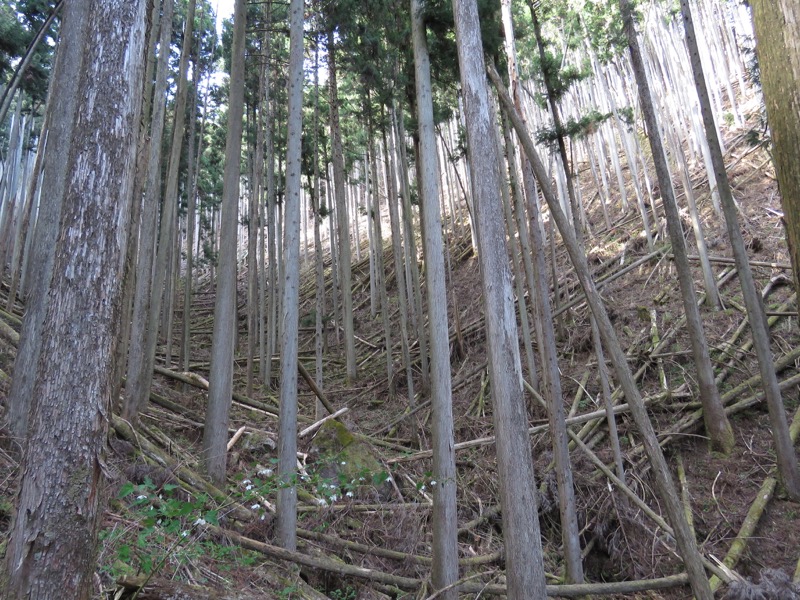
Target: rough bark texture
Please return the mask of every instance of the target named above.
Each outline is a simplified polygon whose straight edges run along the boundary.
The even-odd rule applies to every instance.
[[[500,484],[509,596],[516,599],[546,597],[545,582],[532,459],[526,428],[527,419],[524,401],[515,314],[504,234],[502,209],[498,200],[500,181],[496,157],[496,127],[490,110],[476,0],[453,0],[468,144],[468,154],[473,187],[486,322],[486,331],[497,443],[497,459]]]
[[[44,165],[41,197],[30,266],[32,280],[20,337],[21,341],[16,358],[14,375],[9,395],[9,419],[13,433],[21,447],[26,435],[36,367],[41,346],[42,325],[49,298],[48,290],[55,257],[53,240],[57,237],[67,171],[67,160],[46,160]],[[52,86],[58,93],[51,94],[47,108],[48,117],[47,151],[58,157],[67,156],[72,138],[78,99],[78,79],[74,74],[81,71],[84,56],[82,43],[87,25],[88,2],[67,5],[61,25],[62,38],[58,48]]]
[[[800,5],[794,0],[751,0],[761,79],[773,146],[773,157],[782,199],[787,238],[794,272],[796,289],[800,291],[800,163],[797,159],[797,150],[800,146],[800,47]]]
[[[290,6],[290,42],[288,116],[284,245],[285,274],[283,282],[283,331],[281,345],[281,367],[279,461],[279,473],[284,483],[278,493],[278,507],[277,532],[280,545],[287,550],[296,550],[297,492],[293,479],[297,471],[297,393],[299,314],[300,221],[301,181],[301,155],[303,84],[303,0],[292,0]]]
[[[119,325],[119,304],[139,116],[146,2],[142,0],[96,0],[90,4],[86,34],[83,40],[83,69],[70,73],[78,82],[75,91],[78,95],[74,133],[66,160],[67,175],[48,305],[43,324],[41,349],[33,391],[38,403],[30,418],[29,441],[21,468],[22,482],[18,498],[18,509],[7,553],[7,587],[2,597],[27,598],[88,598],[99,519],[103,509],[104,460],[113,376],[112,362]]]
[[[457,515],[456,506],[456,475],[452,407],[452,390],[444,254],[438,184],[436,148],[430,75],[430,64],[424,26],[420,13],[421,7],[419,0],[411,0],[412,34],[415,68],[415,78],[420,147],[421,209],[423,213],[423,236],[426,267],[427,297],[431,355],[431,397],[433,416],[432,432],[433,454],[433,477],[437,483],[434,489],[432,582],[435,589],[440,590],[454,583],[458,578]],[[458,590],[452,587],[440,595],[446,600],[455,600],[458,596]]]
[[[246,5],[245,0],[236,0],[234,15],[234,33],[232,51],[226,156],[223,180],[223,198],[221,222],[220,248],[213,328],[208,404],[203,441],[204,460],[209,477],[217,486],[223,486],[226,477],[227,433],[232,392],[233,363],[237,323],[236,315],[237,242],[240,166],[240,154],[243,126]]]

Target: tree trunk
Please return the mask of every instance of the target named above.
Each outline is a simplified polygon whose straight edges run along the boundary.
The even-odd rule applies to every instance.
[[[752,0],[751,2],[763,91],[771,134],[774,163],[781,195],[786,232],[795,279],[795,287],[800,293],[800,165],[797,160],[797,150],[800,146],[800,58],[800,7],[794,0]]]
[[[282,484],[278,492],[277,534],[280,545],[287,550],[296,551],[297,493],[294,480],[297,468],[297,392],[299,316],[298,312],[299,302],[301,167],[301,155],[303,84],[303,0],[290,0],[290,38],[287,148],[284,244],[285,276],[283,282],[283,331],[281,349],[280,416],[279,447],[279,474]]]
[[[695,595],[704,600],[712,598],[694,537],[689,527],[662,451],[623,351],[590,274],[586,258],[572,231],[571,225],[560,207],[550,184],[550,180],[536,151],[534,145],[498,75],[492,68],[489,74],[497,90],[504,108],[509,116],[539,181],[541,189],[560,232],[591,310],[596,320],[604,344],[617,374],[618,380],[628,401],[633,418],[642,437],[645,450],[654,472],[657,490],[674,530],[678,547],[688,573]]]
[[[6,555],[5,597],[28,598],[90,598],[96,540],[104,505],[105,471],[104,460],[112,388],[114,347],[119,326],[119,306],[140,108],[146,1],[94,0],[85,8],[68,4],[68,18],[88,14],[84,37],[82,69],[65,73],[76,82],[71,91],[77,97],[66,105],[75,105],[75,126],[68,153],[62,156],[68,176],[58,192],[63,195],[63,211],[49,290],[50,301],[43,320],[41,349],[33,389],[37,404],[31,415],[28,448],[21,468],[22,482],[18,497],[18,510]],[[74,66],[73,62],[59,60],[57,70]],[[70,25],[82,32],[85,23],[81,20]],[[57,71],[55,81],[64,81]]]
[[[697,374],[706,430],[710,438],[712,449],[728,454],[735,445],[734,433],[726,415],[716,386],[705,335],[699,311],[690,265],[688,260],[683,231],[664,149],[636,33],[632,19],[624,19],[632,64],[653,157],[675,261],[691,346]],[[685,180],[686,194],[692,194],[691,183],[686,176]],[[711,291],[716,293],[716,286],[711,275]],[[676,146],[676,151],[682,154],[682,149]]]
[[[223,487],[226,477],[227,432],[232,394],[233,364],[237,324],[236,312],[237,248],[237,236],[241,147],[243,123],[246,4],[245,0],[235,0],[228,120],[224,170],[219,265],[214,313],[208,402],[203,441],[204,463],[210,479],[216,486]]]
[[[352,382],[357,376],[357,371],[351,277],[351,249],[345,188],[344,160],[339,121],[339,103],[337,83],[337,69],[335,58],[336,54],[333,31],[329,30],[327,39],[330,99],[331,138],[335,197],[339,247],[339,279],[341,291],[347,379]]]
[[[738,215],[730,187],[722,153],[715,127],[709,98],[699,54],[690,10],[686,0],[681,0],[681,5],[692,67],[704,123],[727,229],[736,264],[759,365],[775,446],[780,476],[788,494],[794,500],[800,500],[800,468],[789,433],[789,428],[770,348],[769,331],[762,298],[755,285],[738,222]]]
[[[42,194],[37,221],[30,268],[32,282],[26,308],[9,396],[9,420],[13,434],[21,447],[27,434],[28,416],[32,406],[34,380],[40,352],[43,323],[49,300],[48,291],[55,258],[55,246],[52,241],[57,238],[67,173],[67,162],[60,158],[56,160],[45,160],[42,187],[47,192]],[[74,74],[83,71],[84,48],[80,42],[85,38],[88,19],[88,2],[69,6],[65,12],[61,27],[61,39],[58,48],[53,75],[52,89],[59,91],[49,99],[47,107],[48,137],[48,152],[55,157],[66,157],[71,146],[78,101],[78,79]]]
[[[531,451],[526,429],[527,420],[524,402],[517,332],[506,249],[503,240],[502,209],[495,197],[500,184],[496,155],[496,129],[494,116],[490,112],[476,0],[454,0],[453,4],[468,142],[468,152],[475,209],[485,311],[486,331],[494,413],[506,559],[506,571],[509,596],[516,599],[541,599],[546,595],[541,539],[537,511],[536,492]]]
[[[432,581],[434,589],[441,590],[453,584],[458,578],[457,520],[456,503],[456,467],[455,463],[447,302],[438,181],[436,171],[437,165],[429,57],[424,23],[420,14],[421,1],[411,0],[412,39],[414,55],[417,116],[419,126],[420,156],[422,168],[420,172],[421,209],[423,213],[423,234],[427,281],[426,289],[427,293],[431,351],[431,397],[433,416],[432,430],[433,458],[433,476],[437,483],[434,488]],[[458,599],[457,588],[451,588],[440,595],[446,600]]]
[[[552,440],[559,499],[559,504],[567,579],[568,583],[582,583],[584,578],[572,472],[569,456],[569,443],[566,427],[555,334],[548,288],[543,269],[539,269],[538,277],[534,277],[534,287],[531,291],[538,307],[538,328],[540,332],[540,349],[545,396],[548,403],[548,415]],[[564,169],[576,236],[582,237],[581,210],[573,183],[560,114],[550,80],[545,73],[547,94],[558,138],[558,145]],[[503,8],[507,54],[511,59],[510,72],[515,91],[517,90],[516,55],[510,3],[504,2]],[[544,47],[537,17],[531,3],[531,13],[542,65],[544,66]],[[553,286],[557,285],[556,277]]]
[[[158,325],[150,320],[150,310],[152,287],[152,273],[156,240],[159,199],[161,195],[161,143],[165,119],[167,78],[169,51],[172,29],[172,16],[174,8],[174,0],[164,0],[159,46],[160,52],[156,69],[156,79],[145,187],[142,209],[142,217],[135,287],[128,370],[126,385],[126,399],[122,417],[131,422],[137,422],[139,414],[149,399],[153,363],[149,361],[148,341],[149,329]]]

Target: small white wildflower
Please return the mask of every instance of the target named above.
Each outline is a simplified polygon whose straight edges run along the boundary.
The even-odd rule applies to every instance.
[[[328,502],[324,499],[322,498],[319,498],[315,499],[317,505],[322,506],[327,506]]]
[[[261,476],[265,476],[269,477],[273,474],[273,470],[269,468],[263,468],[258,471],[258,475]]]
[[[430,483],[430,484],[432,487],[437,485],[437,482],[434,480],[433,479]]]
[[[341,465],[343,465],[343,466],[347,464],[345,461],[341,461]]]
[[[143,500],[147,498],[147,496],[142,494],[143,495],[138,495],[136,499],[139,500]]]
[[[336,502],[338,498],[336,494],[332,494],[334,495],[331,495],[330,500],[331,503]]]
[[[206,520],[201,517],[202,518],[198,518],[193,524],[195,526],[202,526],[207,524]]]
[[[347,493],[346,491],[346,496],[351,498],[353,497],[353,493],[352,491],[348,491]]]
[[[248,479],[244,479],[242,482],[242,484],[249,484],[252,482]]]
[[[260,520],[263,521],[265,520],[265,516],[263,513],[260,517]]]
[[[245,486],[245,490],[248,491],[252,490],[254,486],[252,484]]]
[[[389,482],[393,481],[392,476],[390,475],[386,477],[386,481]]]
[[[427,486],[423,484],[420,488],[420,491],[425,491],[426,487]]]
[[[255,504],[251,506],[251,510],[256,510],[260,509],[260,505],[259,504]]]
[[[363,477],[359,477],[359,482],[364,482],[365,480],[366,479],[362,476]],[[355,481],[352,482],[355,483]]]
[[[189,536],[189,531],[187,530],[183,530],[181,534],[182,537],[185,538]]]

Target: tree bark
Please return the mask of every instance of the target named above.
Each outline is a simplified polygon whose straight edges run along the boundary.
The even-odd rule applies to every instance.
[[[231,67],[228,120],[224,171],[219,263],[213,326],[208,403],[203,441],[204,462],[210,480],[219,487],[223,487],[226,477],[227,433],[232,395],[233,362],[237,329],[236,309],[237,251],[237,236],[241,145],[243,125],[246,0],[236,0],[234,12],[234,26]]]
[[[139,0],[95,0],[88,5],[85,35],[81,40],[83,58],[81,70],[67,73],[77,81],[72,91],[77,95],[74,132],[66,159],[62,214],[46,313],[43,321],[41,349],[33,391],[38,403],[31,415],[29,441],[21,469],[22,482],[18,497],[18,510],[7,552],[5,597],[30,598],[89,598],[95,546],[103,508],[104,460],[112,386],[114,347],[119,326],[119,301],[135,159],[137,125],[140,112],[146,2]],[[73,23],[82,30],[84,22]],[[59,61],[58,69],[69,65]]]
[[[172,17],[174,10],[174,0],[164,0],[159,43],[160,52],[156,69],[156,78],[144,196],[142,203],[142,219],[137,260],[128,370],[123,416],[130,422],[137,422],[139,413],[147,403],[152,379],[152,361],[149,361],[148,344],[149,329],[157,326],[157,322],[150,322],[150,303],[153,279],[152,274],[158,222],[159,202],[161,194],[161,146],[165,117],[168,60],[172,29]]]
[[[545,597],[546,593],[541,540],[538,518],[532,456],[526,430],[527,417],[524,402],[517,332],[506,249],[503,239],[503,222],[502,209],[496,199],[500,183],[496,157],[496,127],[490,110],[476,0],[454,0],[453,4],[468,144],[468,153],[473,191],[485,309],[486,330],[497,446],[497,460],[500,485],[507,567],[506,571],[509,596],[516,599]]]
[[[35,371],[39,358],[43,322],[49,299],[48,291],[55,258],[55,246],[52,241],[57,238],[64,193],[64,187],[68,172],[66,160],[45,160],[43,172],[41,203],[37,220],[30,269],[32,280],[20,337],[21,342],[17,352],[13,379],[9,393],[9,420],[13,434],[21,447],[27,434],[28,416],[32,405]],[[84,56],[84,50],[81,42],[85,37],[88,20],[88,1],[67,6],[62,20],[61,33],[53,76],[52,90],[59,90],[49,98],[47,109],[48,135],[47,150],[54,157],[66,157],[70,149],[78,102],[78,78],[73,74],[81,72]]]
[[[279,474],[282,484],[278,492],[277,534],[280,545],[290,551],[296,551],[297,493],[295,479],[297,468],[297,392],[299,313],[300,227],[302,108],[303,98],[303,0],[290,0],[290,38],[287,148],[284,244],[285,275],[283,282],[283,298],[281,357],[279,456]]]
[[[331,134],[332,155],[337,224],[339,244],[339,279],[341,292],[347,378],[352,382],[357,377],[357,370],[351,282],[351,249],[345,188],[344,160],[339,121],[339,103],[337,81],[337,68],[335,60],[336,54],[333,31],[329,30],[327,42],[329,78]]]
[[[763,91],[771,134],[774,163],[781,195],[787,239],[794,273],[796,290],[800,291],[800,165],[797,160],[797,150],[800,146],[800,58],[800,7],[794,0],[752,0],[751,3]]]
[[[420,14],[422,3],[418,0],[411,0],[412,38],[414,56],[417,115],[419,128],[421,209],[423,213],[423,236],[426,266],[426,284],[431,355],[430,359],[432,412],[433,476],[437,482],[434,488],[432,580],[434,589],[443,590],[458,580],[457,516],[456,505],[457,494],[452,407],[452,390],[445,271],[438,183],[436,148],[429,57],[424,23]],[[452,588],[442,592],[441,597],[447,600],[458,599],[458,589]]]

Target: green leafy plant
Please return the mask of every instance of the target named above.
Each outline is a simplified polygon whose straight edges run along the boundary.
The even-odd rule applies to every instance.
[[[357,590],[350,586],[347,586],[343,589],[336,589],[328,593],[329,598],[332,600],[355,600],[357,596]]]

